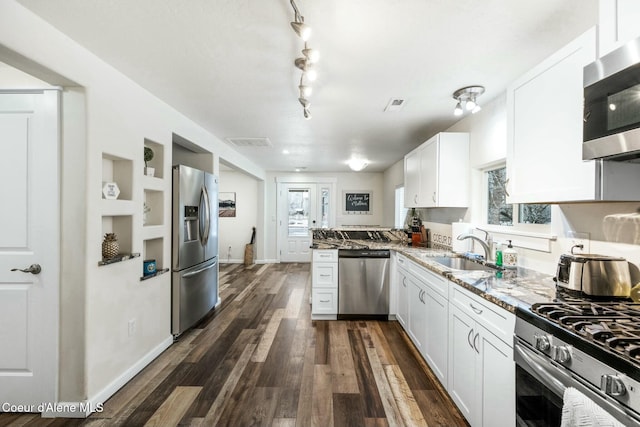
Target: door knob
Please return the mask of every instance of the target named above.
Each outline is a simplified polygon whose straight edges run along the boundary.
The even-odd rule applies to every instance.
[[[11,271],[20,271],[26,273],[30,273],[35,275],[40,273],[42,270],[40,265],[38,264],[32,264],[27,268],[23,269],[15,268],[11,269]]]

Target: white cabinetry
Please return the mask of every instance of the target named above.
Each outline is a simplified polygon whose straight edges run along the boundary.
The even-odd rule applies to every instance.
[[[515,316],[503,309],[457,286],[452,286],[450,290],[449,303],[449,338],[448,391],[453,400],[472,426],[515,426],[515,364],[513,360],[512,338],[515,324]]]
[[[468,207],[469,171],[469,138],[467,133],[439,133],[405,156],[405,207]]]
[[[338,306],[338,250],[333,250],[313,249],[312,268],[312,319],[334,320],[337,318]]]
[[[449,286],[449,282],[442,277],[429,272],[425,272],[426,293],[424,297],[426,305],[426,310],[425,325],[426,323],[423,351],[424,356],[427,362],[438,379],[445,387],[447,386],[448,348],[448,307],[447,290]]]
[[[407,332],[421,354],[424,354],[424,347],[425,331],[427,326],[425,321],[426,315],[426,301],[425,297],[426,291],[424,284],[419,279],[409,276],[408,281],[409,285],[408,300],[409,298],[408,328]]]
[[[396,292],[397,298],[396,297],[397,305],[396,318],[402,326],[406,329],[408,328],[407,323],[409,310],[408,306],[409,292],[408,265],[410,261],[402,255],[398,255],[396,260],[397,266]]]
[[[447,356],[448,292],[449,282],[445,278],[426,269],[398,254],[398,275],[397,283],[398,309],[396,317],[403,326],[411,339],[441,383],[446,387],[447,381]]]
[[[593,200],[596,196],[595,176],[596,170],[595,161],[582,161],[583,67],[596,59],[596,30],[592,28],[510,85],[507,91],[508,139],[507,147],[508,203],[525,203]]]
[[[601,57],[640,35],[640,26],[637,25],[640,18],[640,2],[636,0],[600,0],[599,17],[599,29],[598,40],[599,56]]]

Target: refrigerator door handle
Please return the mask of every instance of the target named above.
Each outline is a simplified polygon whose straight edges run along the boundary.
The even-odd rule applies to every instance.
[[[205,230],[203,245],[207,245],[211,229],[211,207],[209,194],[206,186],[202,188],[205,200],[205,211],[206,217],[205,221],[206,231]]]
[[[201,188],[201,189],[199,201],[198,224],[199,239],[200,243],[204,246],[204,226],[205,228],[203,212],[204,202],[204,187]]]
[[[183,278],[187,278],[192,277],[210,269],[216,266],[217,264],[217,260],[210,265],[206,267],[202,268],[192,272],[187,273],[182,276]]]

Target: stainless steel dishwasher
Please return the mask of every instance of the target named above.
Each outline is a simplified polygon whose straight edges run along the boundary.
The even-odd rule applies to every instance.
[[[338,251],[339,260],[338,269],[338,319],[348,319],[352,318],[388,320],[389,310],[389,276],[390,250],[354,249],[342,249]]]

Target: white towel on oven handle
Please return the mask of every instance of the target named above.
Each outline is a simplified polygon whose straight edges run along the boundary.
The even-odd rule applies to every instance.
[[[561,427],[625,427],[619,422],[603,409],[590,399],[578,390],[572,387],[566,387],[563,397],[563,403],[561,423]]]

